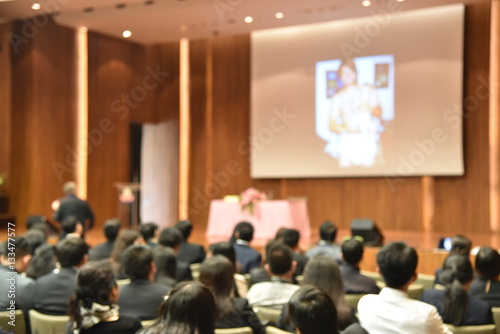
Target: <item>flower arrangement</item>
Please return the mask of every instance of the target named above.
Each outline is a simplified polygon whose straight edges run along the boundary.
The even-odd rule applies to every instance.
[[[255,207],[259,201],[267,199],[267,195],[263,192],[261,192],[256,189],[252,187],[247,189],[240,194],[240,199],[239,203],[241,206],[242,210],[246,210],[247,209],[252,215],[254,212]]]

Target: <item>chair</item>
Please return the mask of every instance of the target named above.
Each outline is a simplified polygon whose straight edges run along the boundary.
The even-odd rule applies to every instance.
[[[345,294],[345,298],[347,303],[352,309],[357,310],[357,306],[359,302],[359,300],[366,294]]]
[[[153,319],[149,320],[142,320],[141,323],[142,327],[145,328],[149,327],[155,323],[156,319]]]
[[[238,328],[233,328],[215,329],[215,334],[253,334],[253,331],[251,327],[240,327]]]
[[[201,263],[193,263],[195,264],[190,264],[190,268],[193,280],[198,280],[200,275]]]
[[[255,306],[253,308],[258,317],[261,322],[266,323],[270,322],[277,323],[281,314],[281,308],[276,308],[261,306]]]
[[[132,281],[129,279],[120,279],[116,281],[118,287],[120,287],[128,284]]]
[[[297,275],[295,278],[296,281],[298,285],[301,285],[304,277],[302,276],[304,275]]]
[[[455,334],[496,334],[496,329],[495,325],[488,325],[466,326],[455,326],[448,324],[445,325]]]
[[[360,273],[364,276],[366,276],[374,280],[376,283],[381,282],[383,283],[383,280],[381,276],[378,272],[373,272],[361,270]]]
[[[275,327],[271,326],[267,326],[266,329],[266,334],[291,334],[288,332]]]
[[[497,334],[500,334],[500,307],[494,307],[493,309],[492,307],[493,319],[494,317],[494,322],[496,325]]]
[[[422,274],[419,273],[415,282],[417,284],[422,284],[425,290],[433,289],[434,287],[435,276],[434,275]]]
[[[409,298],[417,300],[420,300],[424,290],[424,286],[421,284],[412,283],[408,288],[408,294]]]
[[[70,318],[66,315],[62,316],[46,315],[32,309],[29,313],[32,334],[65,334],[67,324]]]
[[[0,329],[4,329],[7,333],[20,334],[26,334],[26,326],[23,311],[21,310],[13,310],[11,315],[11,311],[4,311],[0,312]],[[13,323],[16,326],[12,326]],[[1,330],[0,332],[4,333]]]

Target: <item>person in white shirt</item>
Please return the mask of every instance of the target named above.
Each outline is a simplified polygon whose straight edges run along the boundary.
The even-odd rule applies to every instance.
[[[403,242],[394,242],[383,247],[377,255],[377,264],[387,286],[378,295],[370,294],[361,298],[358,305],[358,317],[362,326],[371,334],[431,334],[452,333],[444,324],[435,306],[416,300],[410,299],[407,294],[408,286],[416,280],[417,275],[416,271],[418,260],[418,256],[414,248],[408,246]]]

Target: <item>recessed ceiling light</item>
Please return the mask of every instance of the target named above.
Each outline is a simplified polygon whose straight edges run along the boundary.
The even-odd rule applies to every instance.
[[[398,2],[402,2],[406,0],[397,0]]]
[[[369,0],[363,0],[362,2],[362,6],[367,7],[369,7],[371,5],[371,1]]]
[[[40,10],[41,8],[41,7],[40,3],[33,3],[31,7],[33,10]]]
[[[277,12],[275,15],[276,18],[278,19],[282,19],[284,16],[285,15],[281,12]]]
[[[247,23],[252,23],[253,21],[253,17],[249,16],[247,16],[244,18],[244,22]]]
[[[132,32],[128,30],[124,30],[122,34],[122,35],[124,38],[128,38],[132,36]]]

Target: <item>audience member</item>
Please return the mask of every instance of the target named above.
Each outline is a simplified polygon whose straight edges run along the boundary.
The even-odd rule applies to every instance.
[[[35,228],[36,229],[30,229],[23,235],[24,239],[28,242],[31,254],[34,255],[35,252],[38,247],[46,243],[47,242],[47,238],[43,231]]]
[[[82,238],[83,236],[83,228],[82,224],[78,219],[78,217],[74,215],[71,215],[64,218],[61,224],[62,229],[61,238],[61,239],[68,238]]]
[[[292,252],[289,247],[278,241],[269,251],[268,256],[268,262],[265,267],[271,277],[271,281],[258,283],[251,286],[247,295],[249,302],[252,306],[264,306],[276,308],[282,308],[289,300],[291,296],[300,286],[291,283],[296,264],[292,257]]]
[[[169,291],[174,287],[177,282],[176,278],[177,264],[177,259],[175,253],[171,248],[160,245],[160,246],[153,248],[153,259],[156,267],[156,271],[154,281],[161,284],[165,285]]]
[[[111,265],[109,261],[104,260],[97,262],[88,262],[81,268],[76,277],[76,288],[69,302],[69,310],[70,320],[68,327],[67,334],[75,333],[84,334],[135,334],[141,327],[141,322],[136,318],[120,314],[119,309],[115,303],[118,299],[120,294]]]
[[[63,191],[65,194],[67,196],[59,200],[59,205],[54,215],[55,220],[62,223],[65,218],[71,215],[76,216],[78,221],[82,224],[84,233],[88,230],[92,228],[94,223],[94,215],[92,210],[87,202],[81,199],[76,196],[76,183],[71,181],[64,183],[63,187]]]
[[[377,294],[381,291],[373,279],[360,274],[359,264],[363,258],[364,248],[363,243],[355,238],[351,238],[343,242],[341,247],[343,260],[340,270],[344,287],[344,292],[347,294],[361,294],[366,293]]]
[[[255,268],[250,271],[250,285],[253,285],[257,283],[270,281],[270,276],[268,272],[265,268],[266,267],[257,267],[259,268]],[[264,250],[264,263],[268,263],[268,255],[271,248],[276,244],[282,243],[281,241],[274,239],[270,239],[266,244]]]
[[[105,237],[106,237],[107,241],[99,244],[94,247],[89,253],[89,259],[92,261],[106,259],[110,258],[113,250],[114,245],[121,227],[121,221],[116,218],[105,220],[103,228]]]
[[[170,293],[166,298],[160,309],[160,316],[156,322],[150,327],[137,333],[141,334],[215,334],[216,308],[214,297],[208,288],[198,282],[192,281],[179,283]]]
[[[210,245],[207,257],[209,257],[217,255],[221,255],[229,259],[233,265],[233,269],[236,271],[233,273],[234,281],[236,286],[235,295],[241,297],[246,297],[248,290],[248,285],[246,277],[238,272],[236,268],[238,264],[236,261],[236,257],[234,248],[231,243],[226,241],[227,242],[221,242]]]
[[[174,227],[169,227],[162,230],[159,240],[159,244],[163,246],[172,248],[176,254],[177,260],[177,267],[176,276],[178,281],[186,281],[192,279],[192,274],[188,263],[180,260],[179,261],[178,254],[180,247],[183,242],[183,238],[182,234],[180,230]]]
[[[125,315],[137,317],[141,320],[149,320],[158,317],[158,309],[163,300],[163,296],[167,294],[169,290],[165,285],[154,282],[156,268],[153,259],[153,253],[151,249],[144,245],[130,245],[124,252],[122,258],[122,262],[125,273],[131,280],[130,284],[123,285],[120,289],[120,296],[116,304],[120,307],[120,312]]]
[[[188,240],[191,234],[192,228],[192,223],[188,220],[182,220],[177,223],[175,227],[176,227],[182,232],[184,242],[180,246],[177,256],[179,260],[191,264],[198,263],[202,263],[205,258],[205,252],[203,246],[198,244],[189,243]]]
[[[363,296],[358,304],[358,316],[362,327],[372,334],[431,333],[435,334],[452,332],[445,326],[435,306],[416,300],[410,299],[407,294],[408,286],[416,280],[417,275],[416,271],[418,260],[418,255],[414,248],[408,246],[402,242],[394,242],[384,246],[378,253],[376,257],[378,266],[386,285],[378,295],[370,294]]]
[[[321,225],[319,230],[320,238],[321,239],[316,246],[306,251],[306,256],[310,258],[316,255],[323,255],[332,257],[340,263],[341,261],[341,250],[339,245],[335,243],[337,232],[337,228],[331,221],[326,221]]]
[[[493,323],[491,308],[489,304],[474,297],[468,295],[467,290],[473,277],[473,271],[471,262],[467,256],[452,254],[446,258],[441,275],[440,280],[444,283],[446,288],[442,290],[433,289],[424,291],[422,297],[422,301],[435,305],[444,322],[457,326],[472,325],[480,325]]]
[[[248,303],[248,299],[237,297],[232,297],[234,293],[234,267],[230,260],[220,254],[206,259],[201,266],[199,281],[210,288],[214,295],[216,302],[217,314],[216,328],[224,328],[251,327],[255,334],[264,334],[265,330],[254,312]]]
[[[297,229],[286,228],[282,230],[277,239],[282,242],[289,247],[292,251],[292,255],[297,264],[296,269],[294,275],[294,280],[298,276],[303,274],[303,272],[309,258],[300,253],[299,243],[300,239],[300,233]]]
[[[158,244],[158,239],[159,229],[157,224],[152,222],[148,222],[140,225],[140,233],[146,245],[147,245],[153,248],[157,246]]]
[[[461,235],[457,235],[451,238],[451,245],[450,254],[454,254],[466,256],[468,257],[470,253],[472,245],[472,241],[468,238]],[[435,270],[435,279],[434,284],[444,285],[444,282],[440,281],[441,273],[443,269],[442,267]]]
[[[251,223],[245,222],[239,222],[235,228],[234,235],[235,241],[233,245],[236,255],[236,259],[240,266],[240,274],[246,274],[250,272],[253,268],[257,268],[261,266],[262,262],[262,257],[257,251],[250,247],[250,243],[253,239],[254,229]]]
[[[123,253],[126,248],[133,244],[141,244],[141,238],[140,234],[136,231],[132,230],[122,230],[119,234],[114,244],[110,259],[112,264],[113,269],[118,279],[126,279],[127,277],[123,270],[121,262],[121,258]]]
[[[489,303],[493,307],[500,307],[500,283],[499,279],[500,273],[500,255],[498,251],[490,247],[482,247],[477,253],[475,261],[476,276],[472,282],[470,288],[469,293],[471,296],[475,296]]]
[[[54,246],[47,244],[42,244],[41,246],[37,247],[31,259],[25,272],[26,276],[31,278],[36,279],[44,275],[51,273],[56,267],[57,262],[56,253]]]
[[[68,301],[75,291],[75,279],[78,269],[87,262],[88,245],[80,238],[67,238],[59,242],[56,249],[56,255],[61,268],[41,277],[36,280],[33,302],[33,308],[41,313],[52,315],[66,315],[68,311]]]

